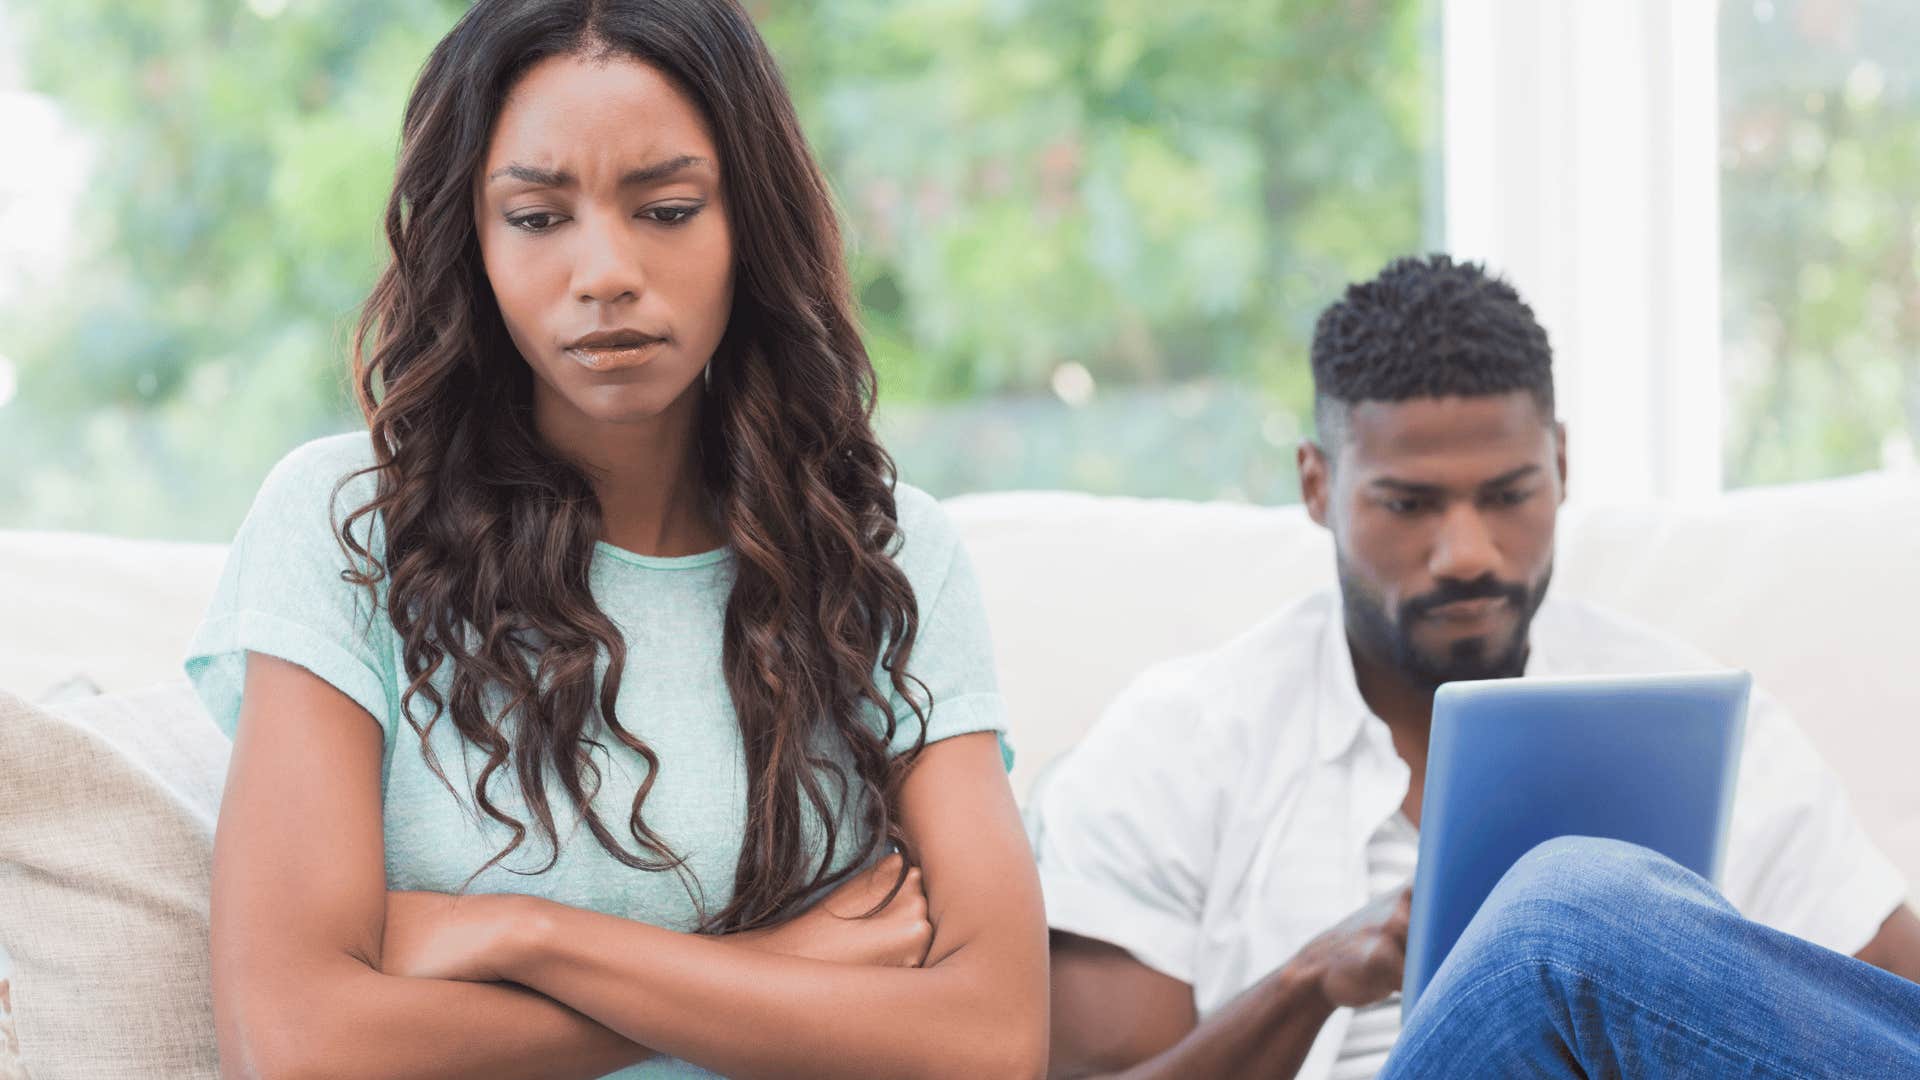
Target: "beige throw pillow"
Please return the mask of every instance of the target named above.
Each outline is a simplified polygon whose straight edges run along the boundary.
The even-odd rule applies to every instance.
[[[0,692],[0,947],[12,956],[12,1017],[25,1072],[35,1080],[113,1080],[117,1078],[214,1078],[218,1075],[211,1000],[208,937],[211,843],[230,747],[184,680],[149,689],[40,707]]]
[[[17,1037],[14,1032],[11,1016],[11,997],[10,980],[0,980],[0,1080],[27,1080],[20,1058]]]

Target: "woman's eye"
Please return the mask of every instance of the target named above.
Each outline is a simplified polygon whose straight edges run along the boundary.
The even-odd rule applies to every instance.
[[[643,211],[643,215],[652,220],[662,224],[673,225],[682,224],[697,214],[702,208],[698,205],[679,205],[677,206],[658,206]]]
[[[516,228],[532,233],[541,233],[553,227],[549,222],[558,215],[545,212],[537,212],[508,218],[508,224]]]

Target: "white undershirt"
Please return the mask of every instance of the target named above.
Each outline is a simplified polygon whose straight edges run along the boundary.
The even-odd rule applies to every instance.
[[[1382,1069],[1399,1034],[1401,1018],[1401,997],[1397,992],[1380,1002],[1355,1010],[1330,1075],[1330,1080],[1370,1080]],[[1403,813],[1397,811],[1371,835],[1366,850],[1369,899],[1373,900],[1405,888],[1413,875],[1417,856],[1418,833]]]

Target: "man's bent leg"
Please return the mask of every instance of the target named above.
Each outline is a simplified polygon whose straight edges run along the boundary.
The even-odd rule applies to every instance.
[[[1744,920],[1705,880],[1652,851],[1621,842],[1571,837],[1545,843],[1518,861],[1489,896],[1421,997],[1381,1078],[1488,1076],[1599,1077],[1920,1077],[1920,985],[1784,933]]]

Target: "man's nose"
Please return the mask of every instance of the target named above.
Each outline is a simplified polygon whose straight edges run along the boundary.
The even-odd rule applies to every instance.
[[[1449,509],[1442,521],[1431,552],[1428,570],[1434,580],[1474,581],[1490,575],[1498,576],[1501,560],[1498,548],[1482,514],[1472,505],[1460,505]]]

